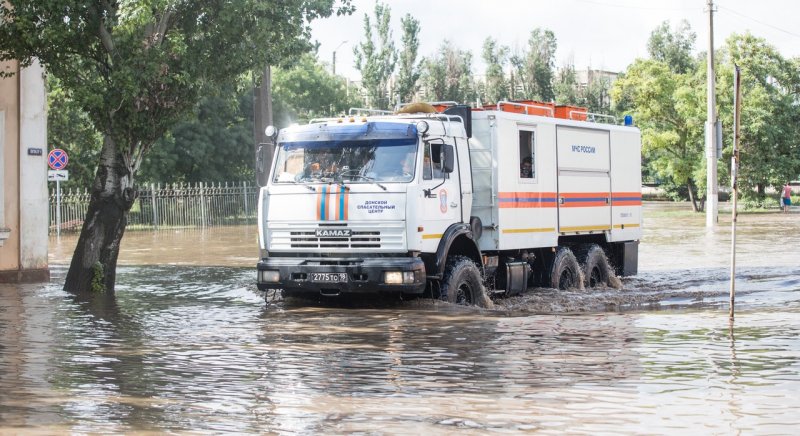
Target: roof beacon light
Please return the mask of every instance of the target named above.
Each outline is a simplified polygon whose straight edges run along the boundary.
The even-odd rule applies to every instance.
[[[632,116],[628,114],[629,115],[625,115],[624,120],[624,125],[627,126],[633,126],[633,121]]]
[[[429,126],[427,122],[425,121],[418,121],[416,124],[417,129],[420,134],[424,134],[429,130]]]

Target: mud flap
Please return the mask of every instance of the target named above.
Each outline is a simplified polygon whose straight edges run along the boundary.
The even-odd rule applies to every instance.
[[[632,276],[638,274],[638,249],[639,241],[631,241],[629,242],[625,242],[619,245],[620,254],[618,258],[621,262],[621,267],[618,272],[621,276]]]

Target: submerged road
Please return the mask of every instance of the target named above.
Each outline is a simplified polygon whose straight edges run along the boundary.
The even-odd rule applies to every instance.
[[[116,296],[86,300],[67,295],[61,289],[75,237],[52,239],[53,282],[43,285],[0,285],[0,433],[118,433],[194,431],[248,433],[449,433],[457,430],[480,434],[495,432],[586,433],[704,433],[793,434],[800,423],[800,223],[800,214],[740,214],[736,322],[729,324],[727,300],[730,235],[724,213],[720,230],[708,232],[702,215],[693,216],[668,205],[645,206],[645,233],[640,252],[640,275],[623,280],[623,289],[586,292],[533,289],[521,297],[498,301],[494,310],[460,307],[429,300],[344,302],[323,305],[283,301],[268,305],[254,286],[255,227],[127,233],[123,242]]]

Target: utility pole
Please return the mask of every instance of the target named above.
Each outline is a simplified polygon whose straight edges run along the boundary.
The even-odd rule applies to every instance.
[[[344,44],[348,42],[347,40],[344,40],[333,50],[332,55],[332,75],[336,76],[336,53],[339,48]]]
[[[734,65],[734,130],[733,153],[731,161],[732,212],[731,241],[731,265],[729,318],[732,322],[734,318],[735,290],[736,252],[736,227],[738,214],[737,209],[738,188],[737,177],[739,162],[740,123],[741,105],[740,71],[738,65]]]
[[[254,123],[253,127],[255,156],[259,155],[259,146],[267,142],[265,131],[266,127],[273,124],[273,116],[271,86],[271,67],[267,63],[261,73],[260,85],[254,87]],[[273,152],[272,148],[268,148],[263,151],[263,159],[268,167],[272,159]],[[266,184],[266,180],[259,180],[259,185]],[[256,174],[258,179],[259,172],[256,167]]]
[[[714,60],[713,25],[713,13],[714,11],[713,0],[707,0],[709,27],[708,52],[707,59],[707,121],[705,127],[705,141],[707,165],[707,184],[706,207],[706,228],[713,228],[716,224],[718,220],[718,194],[717,171],[717,162],[715,138],[716,138],[715,131],[716,118],[715,109],[715,83]]]

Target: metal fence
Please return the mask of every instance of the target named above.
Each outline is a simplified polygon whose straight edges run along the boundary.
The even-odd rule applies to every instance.
[[[256,222],[258,188],[245,182],[235,183],[200,183],[194,184],[154,184],[139,188],[137,197],[129,213],[127,230],[190,227],[206,227],[252,223]],[[79,231],[86,215],[91,195],[88,190],[62,190],[60,201],[61,231]],[[56,215],[58,200],[54,189],[49,195],[50,211],[50,231],[55,232],[57,228]]]

